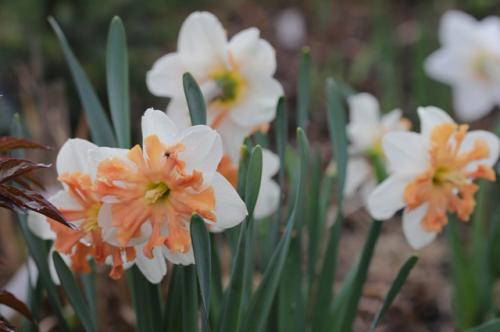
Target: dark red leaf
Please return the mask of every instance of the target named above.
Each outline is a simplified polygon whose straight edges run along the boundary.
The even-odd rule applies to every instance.
[[[0,206],[18,212],[26,212],[27,209],[42,214],[63,224],[68,227],[70,227],[57,208],[55,207],[42,196],[38,193],[30,190],[0,184]]]
[[[34,320],[31,312],[28,307],[11,293],[5,290],[0,290],[0,303],[9,307],[21,314],[28,319],[33,322],[34,322]]]
[[[50,147],[31,141],[26,139],[13,137],[9,136],[0,137],[0,152],[6,152],[17,149],[50,149]]]
[[[10,180],[13,180],[17,177],[30,172],[37,169],[50,167],[50,165],[39,163],[32,162],[28,160],[20,159],[5,157],[0,157],[0,184]]]

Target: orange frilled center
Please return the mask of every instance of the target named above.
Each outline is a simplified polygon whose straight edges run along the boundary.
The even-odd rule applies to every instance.
[[[99,164],[97,172],[97,191],[102,197],[111,196],[117,201],[111,205],[112,217],[112,225],[117,228],[118,241],[125,246],[133,239],[142,235],[142,226],[146,223],[150,223],[152,231],[144,248],[144,254],[148,257],[153,257],[152,251],[154,247],[163,245],[175,252],[185,253],[190,250],[191,244],[189,229],[189,221],[192,214],[196,213],[207,219],[216,222],[214,190],[210,187],[202,189],[203,175],[198,171],[187,172],[183,161],[178,158],[178,154],[186,148],[181,144],[167,146],[161,143],[157,135],[150,135],[144,140],[145,155],[138,144],[128,152],[128,160],[113,158],[104,161]]]
[[[483,140],[477,139],[469,151],[461,151],[462,144],[468,129],[467,125],[447,124],[437,125],[431,132],[431,143],[429,152],[430,158],[430,167],[405,187],[404,200],[409,209],[414,209],[425,203],[429,204],[428,209],[422,221],[423,228],[430,232],[440,232],[447,222],[447,211],[454,212],[464,221],[468,221],[475,206],[474,194],[479,187],[471,181],[479,178],[495,181],[495,173],[491,167],[479,164],[474,170],[470,171],[470,163],[488,158],[490,152],[487,143]]]
[[[127,260],[134,260],[136,251],[132,248],[119,248],[104,242],[102,238],[101,229],[98,224],[98,214],[102,204],[94,189],[93,183],[89,175],[78,172],[60,174],[59,180],[66,185],[68,194],[78,203],[79,207],[74,209],[60,208],[60,211],[65,218],[74,228],[67,227],[53,220],[48,219],[52,229],[56,234],[56,239],[54,243],[55,249],[60,252],[70,256],[72,269],[78,272],[86,273],[90,271],[90,267],[88,261],[89,256],[93,257],[98,263],[104,263],[107,257],[111,255],[113,262],[113,267],[109,275],[115,279],[120,278],[123,273],[123,257],[125,256]]]

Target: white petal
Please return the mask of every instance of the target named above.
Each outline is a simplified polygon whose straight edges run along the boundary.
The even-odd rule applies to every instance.
[[[187,104],[186,100],[184,96],[180,97],[177,97],[170,100],[167,110],[167,114],[171,120],[176,125],[179,130],[183,130],[189,128],[191,125],[191,121]]]
[[[52,230],[47,220],[47,217],[41,214],[35,212],[29,211],[27,219],[27,223],[30,231],[38,237],[44,240],[53,240],[56,238],[56,234]]]
[[[346,177],[345,182],[344,193],[346,197],[350,197],[354,195],[359,188],[370,178],[372,174],[372,170],[370,165],[364,158],[360,157],[361,158],[353,158],[349,159],[347,166]]]
[[[146,111],[142,117],[141,124],[142,129],[143,141],[148,137],[152,135],[157,135],[160,140],[163,144],[170,145],[175,144],[179,131],[177,127],[165,113],[161,111],[152,109],[151,108]],[[143,144],[144,147],[144,141]]]
[[[163,278],[166,274],[167,270],[167,266],[161,248],[157,247],[153,249],[153,257],[154,258],[150,259],[144,256],[143,251],[143,246],[137,246],[136,249],[136,258],[135,262],[140,270],[149,282],[156,284],[160,283]]]
[[[257,72],[245,72],[244,74],[247,84],[244,96],[240,102],[231,110],[230,115],[235,122],[242,126],[253,128],[264,123],[271,122],[275,117],[277,104],[279,97],[283,95],[283,89],[281,85],[278,81],[271,77],[263,75]]]
[[[394,130],[405,130],[408,128],[402,127],[401,123],[402,111],[399,109],[395,109],[383,115],[380,122],[382,126],[386,129],[391,131]]]
[[[417,111],[420,119],[421,134],[426,137],[430,137],[433,128],[438,125],[446,123],[454,123],[453,119],[446,112],[441,109],[437,107],[431,106],[425,107],[419,107]]]
[[[474,142],[478,140],[484,141],[487,145],[489,149],[489,155],[487,158],[470,163],[467,168],[471,170],[475,169],[479,163],[488,166],[493,166],[497,161],[499,157],[500,149],[500,142],[498,137],[494,134],[490,132],[482,130],[476,130],[468,133],[465,137],[462,143],[460,150],[462,152],[466,152],[471,150],[474,146]]]
[[[191,246],[190,251],[186,253],[182,253],[174,252],[171,251],[165,247],[162,247],[162,250],[165,257],[169,261],[174,264],[189,265],[195,263],[194,254]]]
[[[379,220],[383,220],[391,218],[396,212],[405,206],[404,197],[403,197],[406,186],[415,177],[405,174],[393,174],[376,187],[369,197],[368,200],[368,209],[372,217]]]
[[[496,96],[490,92],[488,88],[480,84],[475,84],[463,84],[456,86],[453,90],[453,99],[456,112],[458,118],[463,121],[469,122],[477,120],[483,117],[492,111],[495,104],[495,100]]]
[[[425,61],[424,68],[428,75],[435,80],[451,84],[460,80],[469,79],[467,67],[469,67],[468,58],[461,55],[463,53],[455,52],[453,49],[443,48],[432,53]]]
[[[187,72],[178,54],[176,53],[170,53],[163,56],[155,62],[151,70],[148,71],[146,78],[147,87],[151,93],[157,96],[169,97],[178,96],[183,96],[183,88],[182,77],[185,72]]]
[[[220,136],[216,131],[205,125],[197,125],[189,128],[182,133],[182,137],[179,142],[184,145],[184,150],[179,153],[179,159],[185,162],[186,171],[191,172],[195,170],[202,172],[205,184],[210,184],[223,154],[222,148],[222,144]]]
[[[178,48],[178,53],[186,68],[198,79],[204,79],[211,71],[222,68],[227,67],[227,39],[225,30],[219,21],[213,14],[206,12],[193,12],[184,22],[179,33]]]
[[[262,149],[262,178],[268,178],[272,177],[277,174],[280,168],[280,160],[278,155],[267,149]]]
[[[266,41],[260,38],[260,31],[256,28],[249,28],[238,33],[231,38],[228,48],[231,54],[240,67],[242,67],[258,71],[268,75],[273,75],[276,69],[276,59],[275,52],[271,45]]]
[[[225,229],[230,228],[239,224],[244,220],[248,213],[245,205],[232,185],[220,174],[217,172],[213,178],[212,187],[213,188],[216,201],[215,211],[216,217],[215,225],[219,228]]]
[[[276,182],[269,178],[262,178],[260,190],[257,198],[256,205],[254,211],[254,218],[259,219],[265,218],[273,214],[277,209],[279,205],[280,193],[280,187]]]
[[[227,117],[221,124],[217,129],[217,130],[221,137],[223,144],[224,153],[227,154],[236,165],[239,163],[241,147],[246,136],[251,135],[253,128],[240,126],[239,124],[234,121],[231,117]]]
[[[459,11],[453,10],[448,11],[442,16],[439,29],[439,37],[442,44],[447,45],[463,44],[466,48],[467,42],[475,40],[475,35],[478,25],[477,21],[471,16]]]
[[[68,139],[59,151],[56,163],[57,172],[59,175],[68,172],[81,172],[86,174],[90,174],[95,165],[90,163],[88,156],[89,151],[96,149],[98,147],[86,140],[75,138],[77,139]]]
[[[382,144],[385,155],[388,161],[388,166],[390,171],[395,172],[419,173],[425,170],[429,166],[428,155],[428,140],[421,135],[411,132],[390,132],[385,135],[382,140]]]
[[[359,93],[349,97],[348,100],[349,109],[350,123],[370,123],[375,125],[379,124],[380,113],[379,108],[379,104],[376,98],[372,95],[368,93]]]
[[[421,206],[413,210],[405,209],[403,215],[403,231],[406,238],[411,247],[418,250],[422,248],[427,245],[435,239],[438,233],[432,232],[428,232],[422,228],[422,220],[425,215],[427,211],[428,205],[423,203]]]
[[[55,194],[48,199],[53,205],[59,209],[76,210],[81,209],[82,207],[69,193],[63,190],[60,190]]]

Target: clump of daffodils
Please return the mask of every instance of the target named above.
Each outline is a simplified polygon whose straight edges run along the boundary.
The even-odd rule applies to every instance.
[[[64,187],[49,199],[74,228],[66,227],[48,218],[46,224],[40,215],[32,215],[29,224],[34,232],[44,238],[54,239],[54,249],[61,253],[75,271],[89,272],[88,258],[92,257],[99,263],[109,263],[112,267],[110,277],[120,278],[125,268],[135,263],[151,282],[159,282],[166,273],[165,258],[175,264],[194,264],[189,224],[192,214],[199,214],[207,223],[221,230],[238,225],[248,215],[245,205],[232,186],[217,170],[222,157],[222,145],[220,135],[208,126],[200,125],[180,130],[164,112],[150,109],[146,111],[142,119],[143,144],[129,149],[99,147],[80,139],[70,140],[61,148],[57,160],[58,179]]]
[[[385,135],[382,141],[382,147],[389,164],[390,176],[371,193],[368,202],[368,208],[373,217],[380,220],[390,218],[399,210],[403,209],[403,231],[410,245],[415,248],[423,247],[432,241],[448,222],[447,213],[455,213],[462,221],[468,221],[476,205],[474,196],[479,187],[474,181],[480,179],[495,181],[495,173],[492,167],[499,157],[500,145],[498,137],[492,133],[480,130],[468,131],[468,125],[458,125],[442,110],[435,107],[423,107],[418,109],[421,129],[420,133],[408,132],[392,132]]]

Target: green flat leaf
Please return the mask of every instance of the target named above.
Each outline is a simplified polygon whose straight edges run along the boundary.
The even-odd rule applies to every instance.
[[[268,264],[263,274],[262,280],[251,301],[242,324],[242,331],[247,332],[257,332],[263,330],[266,324],[282,273],[286,258],[288,254],[292,233],[296,222],[297,212],[295,208],[291,214],[286,227],[285,232]],[[303,199],[303,192],[298,188],[302,188],[307,169],[308,161],[308,142],[303,130],[299,128],[297,134],[299,145],[301,163],[299,178],[294,199],[294,206],[297,206],[301,199]]]
[[[297,83],[297,112],[298,126],[302,128],[305,131],[307,131],[307,127],[309,120],[309,114],[311,87],[311,60],[310,49],[304,46],[300,59],[298,80]]]
[[[254,211],[260,189],[260,185],[262,173],[262,151],[261,147],[257,145],[253,148],[251,153],[247,171],[246,176],[245,194],[244,199],[245,203],[247,207],[249,216],[252,216]]]
[[[220,317],[223,303],[223,290],[221,269],[221,265],[217,243],[215,234],[211,234],[211,259],[212,267],[211,286],[210,309],[210,321],[212,329],[215,330]]]
[[[409,274],[417,262],[419,257],[413,256],[406,260],[406,261],[399,271],[397,275],[385,297],[382,305],[375,316],[374,320],[372,322],[369,332],[374,332],[376,327],[380,320],[388,309],[399,292],[401,288],[405,283]]]
[[[116,146],[116,140],[110,123],[101,104],[86,75],[71,49],[62,31],[54,18],[49,17],[48,21],[52,27],[58,39],[73,78],[81,102],[86,114],[92,138],[97,145]]]
[[[162,320],[161,311],[161,305],[160,294],[158,285],[151,284],[144,276],[137,266],[134,266],[127,270],[127,276],[129,283],[129,290],[130,290],[137,323],[136,329],[140,332],[148,332],[161,331]]]
[[[196,270],[198,282],[202,303],[203,323],[204,331],[208,331],[208,319],[210,299],[210,291],[212,270],[211,269],[211,250],[209,234],[204,221],[199,215],[195,214],[191,217],[190,230],[195,262]]]
[[[130,122],[129,89],[128,56],[125,30],[120,17],[114,17],[111,22],[108,33],[107,49],[106,54],[106,69],[107,89],[110,109],[117,140],[120,148],[129,148],[131,143]]]
[[[470,329],[466,330],[466,332],[496,332],[500,331],[500,319],[495,319],[479,326],[474,327]]]
[[[80,278],[81,278],[82,284],[84,289],[85,295],[86,300],[89,306],[90,313],[95,319],[96,327],[98,326],[97,319],[96,296],[96,274],[95,261],[91,260],[89,263],[91,270],[89,273],[82,274]]]
[[[181,331],[182,327],[182,299],[184,271],[182,265],[174,265],[173,268],[172,274],[168,288],[167,298],[163,316],[163,321],[161,331]]]
[[[54,251],[52,255],[52,258],[54,262],[55,268],[60,280],[66,296],[73,307],[78,318],[79,318],[80,322],[86,331],[96,331],[95,318],[91,316],[89,308],[75,280],[71,271],[58,253]]]
[[[182,314],[182,332],[194,332],[198,331],[198,301],[197,290],[196,271],[194,265],[190,265],[181,267],[183,272],[182,283],[182,298],[181,302]]]
[[[368,271],[373,255],[374,250],[382,227],[382,221],[374,220],[371,224],[367,239],[365,243],[358,263],[355,267],[355,271],[354,278],[345,302],[342,306],[341,316],[337,316],[338,327],[337,331],[351,331],[354,320],[356,316],[359,300],[361,296],[363,287],[367,277]]]
[[[183,83],[184,91],[188,106],[192,125],[207,125],[206,107],[204,98],[202,93],[196,81],[190,73],[184,73],[183,78]]]

